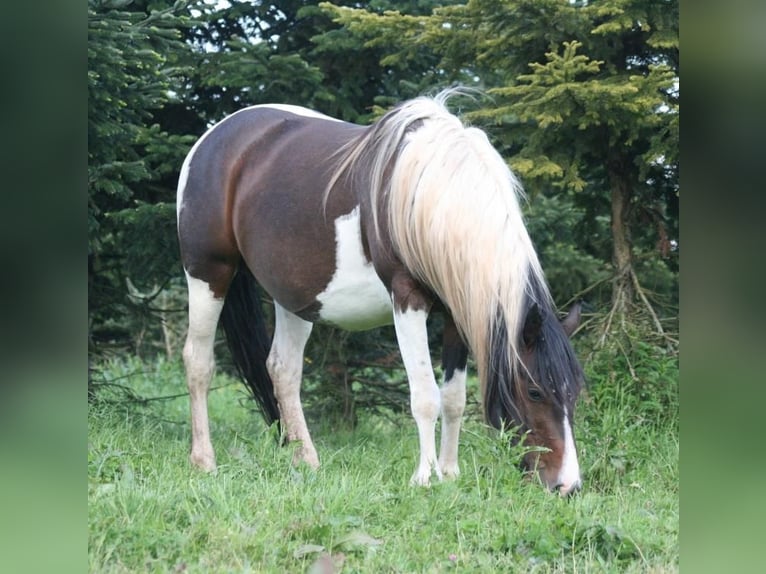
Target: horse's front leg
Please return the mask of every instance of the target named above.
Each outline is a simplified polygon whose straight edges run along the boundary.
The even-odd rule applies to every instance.
[[[466,402],[466,373],[468,350],[459,333],[450,315],[445,312],[445,322],[443,340],[442,360],[444,375],[444,380],[441,391],[442,418],[441,441],[439,460],[439,468],[445,477],[455,477],[459,475],[458,454],[458,444],[461,424]]]
[[[411,290],[406,290],[404,298],[394,293],[394,323],[400,350],[407,374],[410,392],[411,410],[417,426],[420,445],[420,453],[419,464],[410,481],[414,484],[426,486],[430,484],[430,478],[433,471],[441,480],[441,472],[437,465],[435,439],[435,426],[440,410],[440,396],[430,359],[426,322],[430,305],[427,300]]]

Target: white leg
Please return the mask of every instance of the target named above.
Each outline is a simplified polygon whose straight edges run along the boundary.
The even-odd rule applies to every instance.
[[[435,427],[440,408],[440,395],[431,364],[426,326],[427,312],[423,310],[416,311],[408,310],[401,312],[397,310],[394,314],[394,323],[400,350],[409,381],[411,408],[418,430],[420,445],[420,457],[418,466],[410,482],[419,485],[429,486],[432,470],[441,480],[441,472],[436,464]]]
[[[455,369],[450,380],[446,380],[441,388],[442,410],[442,422],[439,467],[445,477],[455,477],[459,476],[458,455],[458,445],[461,423],[466,401],[466,369]]]
[[[207,283],[187,275],[189,299],[189,327],[183,351],[183,356],[190,399],[192,438],[190,460],[192,464],[205,471],[211,471],[216,469],[215,455],[210,437],[207,402],[207,396],[215,365],[213,349],[217,323],[223,306],[223,299],[215,298]]]
[[[304,349],[314,324],[303,320],[275,303],[275,332],[271,350],[267,362],[267,366],[274,385],[275,395],[279,404],[281,422],[284,426],[288,441],[299,441],[302,445],[294,452],[294,464],[304,461],[313,468],[319,468],[319,459],[307,428],[300,397]]]

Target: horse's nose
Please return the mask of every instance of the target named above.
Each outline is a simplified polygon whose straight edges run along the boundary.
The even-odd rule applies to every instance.
[[[552,489],[555,491],[562,497],[566,497],[571,495],[575,492],[580,490],[582,485],[580,479],[574,482],[567,485],[565,484],[558,484]]]

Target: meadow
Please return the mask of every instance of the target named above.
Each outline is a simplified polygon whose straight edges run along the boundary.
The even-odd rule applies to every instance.
[[[250,403],[242,385],[224,374],[216,374],[210,396],[211,427],[219,466],[213,475],[195,471],[188,463],[189,432],[188,405],[181,362],[116,359],[98,366],[102,383],[88,415],[88,551],[90,572],[256,572],[329,574],[336,572],[677,572],[679,551],[677,359],[646,350],[645,359],[625,365],[607,356],[585,365],[591,384],[579,403],[574,426],[584,483],[583,490],[567,500],[550,494],[538,483],[524,477],[517,465],[524,448],[510,445],[507,437],[484,426],[473,403],[461,434],[460,478],[423,488],[409,486],[418,451],[414,421],[404,414],[385,416],[360,414],[353,430],[329,420],[309,422],[322,463],[318,471],[291,465],[291,446],[278,447],[274,430],[266,427]],[[469,392],[475,394],[476,380],[469,381]]]

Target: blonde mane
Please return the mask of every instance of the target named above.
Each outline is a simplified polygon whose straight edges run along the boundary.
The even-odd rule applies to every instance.
[[[446,101],[453,91],[445,91],[433,98],[422,97],[407,102],[387,114],[347,151],[330,186],[346,173],[351,173],[362,158],[369,181],[372,206],[387,206],[388,222],[379,222],[377,210],[373,207],[374,231],[380,236],[380,224],[387,224],[396,254],[415,277],[434,291],[448,307],[463,337],[474,354],[484,395],[491,353],[504,352],[512,371],[520,364],[518,342],[528,298],[540,297],[540,290],[530,286],[546,284],[531,240],[525,227],[519,203],[524,194],[521,184],[480,129],[466,126],[446,109]],[[508,334],[505,351],[494,347],[492,339],[499,321],[503,321]],[[537,301],[547,306],[552,303],[546,287],[541,295],[548,301]]]

